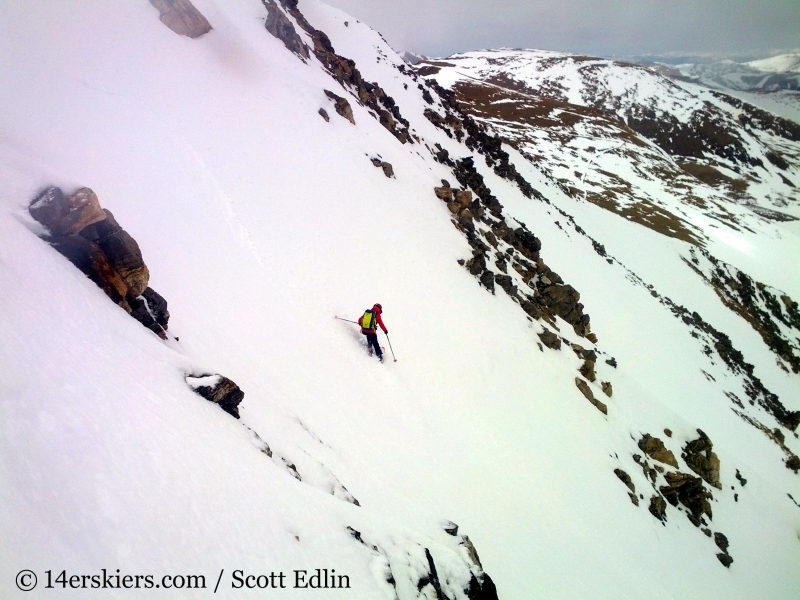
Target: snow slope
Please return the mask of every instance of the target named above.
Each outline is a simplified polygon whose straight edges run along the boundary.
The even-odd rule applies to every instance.
[[[586,402],[574,386],[579,358],[537,346],[544,323],[530,320],[505,293],[489,294],[455,261],[470,257],[470,247],[432,190],[453,173],[430,155],[436,142],[459,158],[473,153],[428,122],[419,82],[396,68],[403,62],[374,31],[321,3],[303,0],[298,7],[365,75],[392,95],[420,141],[403,145],[351,97],[356,126],[338,116],[323,90],[348,95],[313,58],[304,64],[264,29],[265,7],[255,0],[195,0],[214,30],[195,41],[172,33],[149,3],[30,2],[0,5],[0,366],[0,596],[45,597],[44,572],[97,575],[103,568],[129,574],[205,574],[209,590],[164,592],[174,598],[207,596],[222,568],[220,597],[264,597],[264,591],[233,589],[232,571],[258,574],[327,568],[350,576],[351,590],[274,590],[280,598],[430,598],[428,548],[448,598],[465,598],[470,575],[480,573],[460,535],[469,535],[501,598],[791,598],[800,591],[797,575],[800,511],[786,495],[800,499],[800,485],[769,438],[731,413],[724,388],[703,376],[700,368],[737,391],[738,379],[708,357],[686,329],[620,266],[608,263],[554,211],[567,210],[631,269],[727,332],[789,409],[800,409],[797,376],[780,370],[762,340],[680,262],[681,244],[570,198],[530,163],[512,151],[516,166],[552,203],[531,201],[476,159],[480,171],[511,217],[528,224],[543,242],[542,258],[580,291],[604,354],[618,359],[618,370],[598,360],[598,376],[615,384],[607,418]],[[172,338],[164,343],[111,303],[96,286],[34,234],[41,233],[25,209],[38,190],[49,184],[91,187],[141,246],[155,288],[169,300]],[[630,459],[641,432],[674,431],[667,443],[676,453],[701,427],[721,458],[723,491],[715,492],[713,529],[727,534],[735,562],[728,571],[715,559],[716,546],[670,506],[667,527],[646,512],[651,485]],[[719,230],[725,259],[797,298],[797,233],[769,237]],[[369,361],[355,327],[332,317],[356,318],[377,300],[383,304],[397,363]],[[219,371],[246,391],[239,422],[189,390],[183,375]],[[63,597],[151,597],[153,590],[58,590]],[[645,500],[637,509],[613,471],[626,469]],[[39,588],[25,595],[12,582],[22,568],[39,575]],[[392,163],[396,178],[388,178],[369,161],[373,156]],[[591,347],[559,319],[562,336]],[[459,537],[444,532],[445,519],[459,524]],[[735,469],[747,476],[746,488],[735,482]]]

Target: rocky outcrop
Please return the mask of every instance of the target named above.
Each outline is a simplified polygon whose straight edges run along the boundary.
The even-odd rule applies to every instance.
[[[196,393],[206,399],[217,404],[224,410],[239,420],[238,407],[244,397],[244,393],[233,381],[219,374],[204,374],[202,375],[186,375],[185,379],[190,388]]]
[[[128,287],[128,294],[135,297],[141,295],[147,287],[149,280],[149,271],[143,260],[140,249],[136,241],[123,229],[119,225],[110,211],[103,209],[104,218],[81,231],[80,235],[98,245],[108,257],[110,263],[123,279]]]
[[[103,290],[110,299],[165,340],[169,316],[166,300],[148,286],[149,272],[137,243],[117,222],[110,211],[102,209],[95,193],[90,188],[82,188],[67,198],[59,187],[48,187],[31,202],[29,209],[31,216],[47,228],[49,233],[45,238],[49,243]]]
[[[293,24],[273,0],[261,0],[268,12],[265,27],[269,33],[281,40],[288,49],[304,60],[309,58],[309,50],[307,45],[302,41]]]
[[[720,474],[720,461],[716,454],[712,451],[713,445],[711,441],[705,433],[701,430],[697,429],[699,435],[698,439],[688,442],[683,451],[682,457],[691,470],[697,474],[710,485],[718,489],[722,488],[719,478]]]
[[[588,384],[582,378],[575,378],[575,384],[587,400],[601,412],[607,415],[608,411],[606,404],[595,398]]]
[[[689,510],[687,517],[696,527],[703,523],[703,515],[712,518],[712,510],[709,500],[713,498],[710,492],[704,487],[701,479],[685,473],[677,472],[667,472],[664,476],[669,485],[660,487],[660,492],[671,505],[676,506],[680,503]]]
[[[160,20],[175,33],[192,38],[200,37],[211,30],[211,26],[207,20],[193,5],[190,0],[150,0],[150,3],[160,11]]]
[[[638,447],[648,456],[654,460],[678,469],[678,463],[672,451],[668,450],[659,438],[653,437],[645,433],[638,443]]]
[[[394,99],[385,92],[378,84],[364,80],[354,61],[336,53],[327,34],[313,27],[298,9],[296,0],[279,0],[283,11],[276,4],[274,0],[261,0],[269,12],[268,19],[268,31],[283,41],[287,48],[296,53],[302,59],[308,58],[309,50],[299,38],[287,15],[293,18],[295,22],[312,40],[314,46],[310,50],[325,68],[345,89],[349,89],[362,105],[368,107],[375,118],[403,144],[413,142],[409,132],[409,123],[402,115]]]

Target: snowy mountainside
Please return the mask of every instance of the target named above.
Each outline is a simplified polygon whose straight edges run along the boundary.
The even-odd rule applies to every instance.
[[[265,591],[234,589],[231,571],[259,574],[328,568],[349,576],[350,589],[270,589],[274,597],[379,598],[687,598],[771,598],[796,596],[800,489],[791,461],[797,453],[798,377],[791,364],[797,356],[798,238],[792,222],[763,220],[715,186],[696,192],[711,205],[681,216],[693,239],[670,236],[581,200],[599,194],[604,180],[629,177],[625,164],[596,157],[605,172],[558,173],[520,144],[499,143],[488,120],[469,114],[444,90],[427,84],[370,28],[317,1],[195,0],[194,5],[213,28],[195,39],[175,34],[149,3],[32,2],[0,7],[0,77],[0,210],[0,507],[0,584],[4,598],[22,596],[12,581],[23,568],[39,574],[41,586],[25,597],[42,597],[44,571],[205,574],[210,589],[220,574],[220,597],[262,597]],[[133,320],[46,242],[47,234],[28,214],[29,202],[47,185],[90,187],[138,242],[155,286],[169,301],[169,336],[165,342]],[[597,148],[611,131],[679,177],[672,155],[585,104],[576,131]],[[332,316],[354,319],[376,301],[382,302],[397,362],[378,363],[367,356],[357,328]],[[196,395],[184,381],[187,374],[223,373],[245,390],[239,421]],[[750,203],[790,213],[796,207],[768,166]],[[760,130],[745,144],[749,157],[777,143],[775,134]],[[681,206],[657,180],[648,190],[655,205]],[[148,597],[153,590],[103,590],[103,597]],[[704,155],[723,173],[752,167]],[[791,143],[786,143],[787,179],[796,175]],[[715,221],[708,215],[723,208],[737,217]],[[647,164],[642,182],[659,171]]]
[[[794,52],[770,57],[768,58],[751,61],[746,64],[763,71],[782,72],[796,72],[800,73],[800,52]]]

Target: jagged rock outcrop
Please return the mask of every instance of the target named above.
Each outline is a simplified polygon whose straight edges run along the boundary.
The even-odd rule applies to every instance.
[[[300,28],[309,35],[314,44],[311,51],[325,68],[345,89],[349,89],[360,103],[371,109],[374,117],[402,143],[413,143],[409,130],[409,123],[402,115],[394,99],[390,96],[377,84],[364,80],[354,61],[337,54],[326,34],[312,26],[298,8],[296,0],[279,0],[284,13],[274,0],[261,0],[269,12],[267,30],[282,40],[288,49],[296,53],[302,59],[308,58],[309,49],[300,39],[287,15],[292,17]]]
[[[148,286],[149,272],[137,243],[116,221],[112,213],[102,208],[95,193],[90,188],[82,188],[67,198],[59,187],[49,187],[35,197],[28,208],[31,216],[47,228],[50,234],[44,239],[101,288],[111,300],[165,340],[169,316],[166,300]]]
[[[638,447],[648,456],[654,460],[671,466],[678,469],[678,463],[672,451],[668,450],[661,439],[652,436],[645,433],[638,443]]]
[[[720,461],[716,454],[712,451],[713,445],[711,441],[705,433],[701,430],[697,429],[699,435],[698,439],[688,442],[683,451],[682,457],[691,470],[697,474],[710,485],[718,489],[722,488],[719,478],[720,474]]]
[[[196,393],[206,399],[217,404],[224,410],[239,420],[238,407],[244,396],[244,392],[231,380],[219,374],[204,374],[202,375],[186,375],[185,379],[190,388]]]
[[[194,7],[190,0],[150,0],[150,3],[160,11],[160,21],[177,34],[186,36],[192,38],[197,38],[208,32],[212,29],[210,24],[206,18]]]
[[[268,12],[265,27],[269,33],[281,40],[288,49],[304,60],[309,58],[309,50],[306,44],[302,41],[293,24],[273,0],[261,0]]]

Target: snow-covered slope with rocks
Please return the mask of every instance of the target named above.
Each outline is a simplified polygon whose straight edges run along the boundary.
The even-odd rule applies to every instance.
[[[175,597],[219,597],[338,598],[788,598],[797,596],[800,518],[797,454],[798,382],[798,234],[793,222],[763,220],[713,186],[704,192],[709,206],[725,207],[738,218],[712,221],[709,207],[682,215],[691,239],[668,235],[584,201],[599,192],[598,170],[563,175],[520,143],[500,144],[488,119],[464,114],[446,91],[427,84],[369,27],[317,1],[195,0],[190,19],[186,2],[85,3],[33,1],[0,6],[0,416],[0,588],[2,597],[151,597],[155,589],[46,588],[47,573],[91,576],[119,570],[121,575],[204,575],[206,589],[164,592]],[[153,286],[170,304],[166,341],[133,319],[46,241],[56,243],[27,207],[47,185],[70,193],[86,185],[140,247]],[[611,178],[630,176],[628,165],[598,151],[608,131],[623,132],[638,151],[677,173],[674,156],[585,102],[572,126]],[[353,320],[376,301],[382,302],[396,362],[369,359]],[[220,384],[222,374],[244,390],[238,420],[194,392]],[[763,209],[781,197],[786,215],[797,207],[767,165],[751,202]],[[350,588],[295,589],[295,570],[345,575]],[[646,163],[636,183],[654,204],[680,205]],[[238,576],[285,573],[287,588],[266,591],[235,588]],[[749,157],[774,146],[776,134],[759,129],[743,142]],[[34,592],[19,592],[14,579],[27,568],[40,578]],[[785,178],[794,181],[797,167],[787,141]],[[719,156],[719,171],[753,169]],[[66,234],[75,244],[93,240],[87,228]]]

